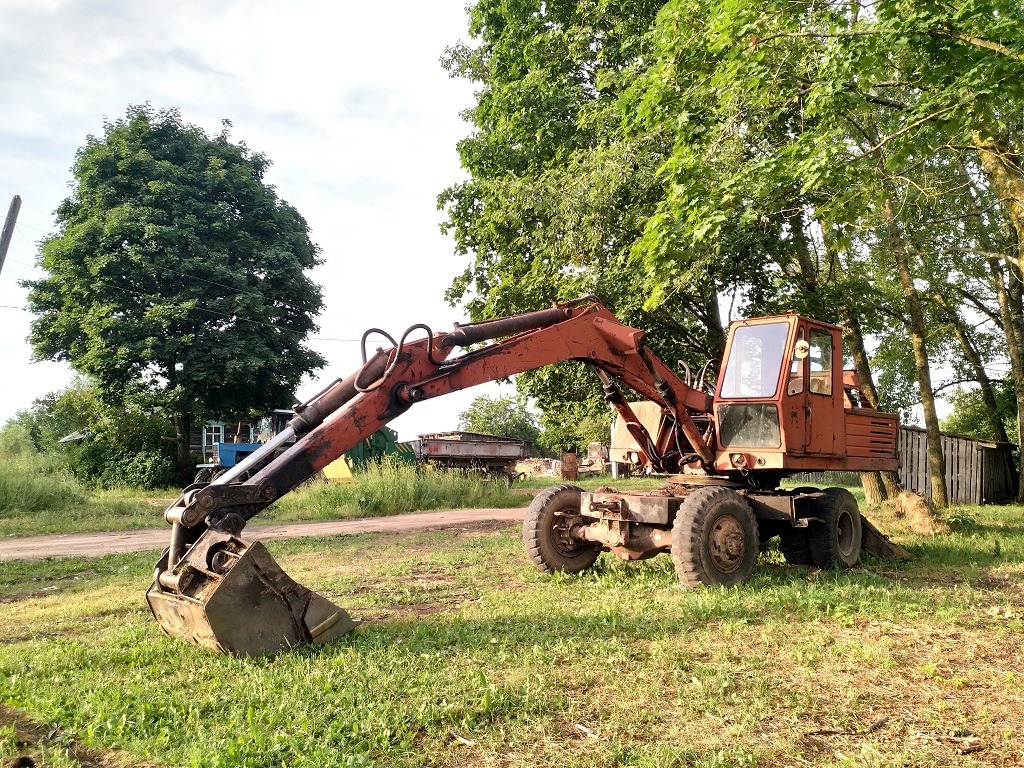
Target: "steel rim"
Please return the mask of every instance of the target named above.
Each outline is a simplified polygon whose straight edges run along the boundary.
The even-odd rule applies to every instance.
[[[714,522],[708,538],[708,549],[711,560],[715,567],[720,573],[729,574],[740,568],[743,563],[746,547],[746,537],[744,529],[740,521],[734,515],[723,515]]]
[[[852,555],[855,545],[855,527],[852,513],[846,509],[842,509],[837,520],[837,547],[841,555],[848,557]]]
[[[578,515],[574,509],[556,511],[553,516],[550,541],[560,555],[567,558],[573,558],[581,554],[589,548],[588,543],[571,535],[571,529]]]

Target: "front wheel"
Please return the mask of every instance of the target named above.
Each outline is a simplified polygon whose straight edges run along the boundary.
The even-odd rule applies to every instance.
[[[849,492],[841,488],[829,488],[824,491],[823,496],[817,503],[818,520],[812,521],[807,530],[808,541],[813,562],[820,568],[853,567],[858,561],[861,549],[862,535],[862,523],[856,499]]]
[[[528,555],[537,569],[545,573],[563,572],[573,574],[582,572],[592,566],[600,553],[599,545],[571,537],[571,527],[581,521],[581,488],[569,485],[562,485],[550,488],[536,496],[528,509],[523,525],[523,541]]]
[[[697,489],[688,495],[677,512],[672,533],[672,555],[678,577],[687,587],[710,586],[733,586],[744,582],[750,577],[757,562],[759,551],[759,539],[757,522],[749,503],[731,488],[707,486]]]

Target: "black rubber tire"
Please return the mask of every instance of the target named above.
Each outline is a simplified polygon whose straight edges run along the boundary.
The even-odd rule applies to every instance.
[[[672,533],[672,555],[677,575],[681,583],[688,587],[709,586],[733,586],[744,582],[750,577],[758,560],[759,550],[758,524],[749,503],[732,489],[718,486],[708,486],[697,489],[688,495],[677,512]]]
[[[580,517],[581,503],[581,489],[571,485],[558,485],[550,488],[537,495],[529,506],[523,525],[523,542],[528,556],[538,570],[545,573],[563,572],[573,574],[582,572],[593,565],[600,553],[600,545],[585,541],[568,539],[565,532],[569,523]]]
[[[788,565],[805,566],[814,564],[809,544],[807,529],[789,528],[788,530],[780,531],[779,549]]]
[[[208,483],[213,479],[214,473],[213,469],[209,468],[203,468],[198,471],[195,476],[193,482],[195,484]]]
[[[801,566],[813,565],[814,563],[810,548],[807,528],[795,528],[785,525],[779,532],[780,541],[779,548],[787,564]],[[798,487],[791,490],[795,493],[820,493],[821,489],[817,487]]]
[[[811,521],[807,533],[813,563],[820,568],[850,568],[858,562],[861,549],[862,535],[862,523],[856,500],[847,490],[840,488],[828,488],[823,493],[823,497],[818,503],[817,516],[819,520]]]

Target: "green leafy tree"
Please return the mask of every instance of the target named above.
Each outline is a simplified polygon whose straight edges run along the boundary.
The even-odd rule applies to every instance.
[[[595,413],[588,403],[564,401],[555,412],[543,415],[541,421],[543,429],[539,442],[546,454],[557,456],[564,452],[575,452],[585,454],[589,442],[598,442],[607,445],[610,439],[610,431],[612,416],[607,407]]]
[[[663,360],[685,359],[694,367],[719,354],[724,340],[717,296],[724,281],[719,271],[694,272],[688,289],[648,307],[648,294],[629,255],[664,189],[656,174],[671,143],[670,131],[627,139],[619,100],[650,53],[647,35],[662,0],[602,0],[508,3],[501,0],[479,0],[470,7],[470,31],[474,44],[450,48],[445,64],[450,73],[479,85],[476,105],[467,112],[475,131],[459,143],[460,158],[470,178],[441,193],[440,200],[459,254],[471,257],[470,266],[454,282],[447,296],[453,302],[465,301],[474,320],[537,309],[556,301],[596,294],[625,322],[647,331],[646,341]],[[575,423],[581,406],[589,417],[607,414],[598,380],[585,365],[566,363],[517,376],[517,385],[552,422]],[[754,270],[756,265],[730,260],[729,265]]]
[[[207,417],[234,418],[289,402],[302,375],[323,365],[323,359],[303,344],[322,305],[321,291],[304,273],[318,263],[318,248],[311,242],[305,220],[264,181],[269,159],[229,140],[227,128],[212,138],[197,126],[185,124],[176,110],[160,111],[144,106],[130,108],[124,118],[106,124],[103,137],[90,137],[75,157],[73,194],[57,208],[57,232],[43,242],[39,263],[48,276],[30,283],[29,304],[36,315],[30,335],[36,359],[66,360],[96,383],[106,403],[130,404],[165,415],[175,426],[177,468],[185,474],[189,468],[188,440],[192,425]]]
[[[463,430],[528,441],[535,444],[541,432],[537,417],[528,407],[524,397],[503,396],[495,398],[487,396],[477,396],[459,418],[459,427]]]
[[[996,403],[997,414],[1002,423],[1002,432],[998,435],[989,420],[989,410],[979,389],[958,388],[949,399],[953,410],[942,420],[942,427],[947,432],[975,437],[988,440],[1000,440],[1008,434],[1014,434],[1016,430],[1016,401],[1015,394],[1009,382],[994,382],[993,393]]]
[[[634,252],[646,265],[654,296],[670,292],[689,278],[672,253],[689,250],[709,257],[736,247],[738,234],[765,231],[763,239],[750,238],[751,254],[774,278],[744,294],[751,307],[769,308],[781,299],[818,316],[911,342],[913,371],[930,438],[929,460],[934,501],[943,506],[946,495],[931,372],[933,356],[950,339],[935,330],[943,322],[929,304],[928,290],[978,270],[942,256],[944,243],[956,243],[961,254],[983,249],[979,208],[959,192],[984,176],[1000,200],[1014,197],[1000,190],[986,160],[995,160],[1012,177],[1013,154],[999,144],[1019,124],[1024,40],[1020,4],[993,0],[960,5],[904,0],[875,4],[853,2],[785,3],[744,0],[670,1],[661,10],[653,37],[651,64],[627,95],[636,132],[644,135],[675,129],[675,141],[659,174],[667,189]]]

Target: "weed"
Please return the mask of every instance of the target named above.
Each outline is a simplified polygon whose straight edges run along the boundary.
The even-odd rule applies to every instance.
[[[30,445],[5,441],[0,447],[0,518],[16,514],[33,513],[51,509],[63,509],[83,500],[84,491],[70,475],[63,471],[47,456],[37,453]]]
[[[386,460],[370,464],[362,471],[355,473],[353,481],[340,483],[314,482],[284,497],[261,516],[260,520],[328,520],[352,517],[367,517],[448,508],[503,508],[527,505],[530,501],[531,495],[509,489],[507,485],[455,472],[421,470],[416,467]]]
[[[952,531],[961,533],[970,534],[978,531],[978,521],[963,507],[951,507],[946,514],[946,521]]]

